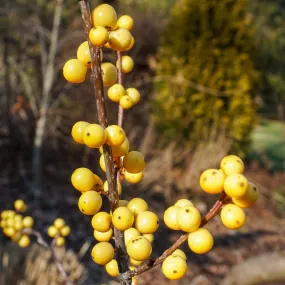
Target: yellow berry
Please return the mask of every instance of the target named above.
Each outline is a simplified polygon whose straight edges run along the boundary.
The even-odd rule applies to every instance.
[[[119,207],[113,212],[112,217],[112,223],[115,228],[122,231],[129,229],[133,224],[134,222],[134,216],[132,212],[126,207]]]
[[[111,5],[106,4],[102,4],[93,9],[92,12],[91,16],[94,27],[95,26],[100,26],[104,27],[108,29],[113,29],[116,27],[117,19],[117,14],[115,10]]]
[[[89,33],[89,40],[91,41],[92,45],[97,46],[101,46],[105,45],[108,41],[109,38],[108,31],[105,27],[101,26],[97,26],[92,28]]]
[[[65,237],[69,235],[71,231],[71,230],[69,226],[65,225],[63,228],[61,228],[60,232],[63,237]]]
[[[127,245],[127,252],[130,257],[138,261],[142,261],[146,259],[150,256],[152,252],[152,248],[151,244],[148,239],[142,236],[137,236],[139,237],[135,237],[130,240]]]
[[[133,70],[134,64],[134,63],[133,59],[129,56],[122,56],[122,72],[125,73],[129,73]],[[117,61],[116,64],[117,69],[119,69],[119,61]],[[130,94],[126,94],[129,95],[130,97]],[[136,104],[135,102],[134,104]]]
[[[106,141],[107,136],[106,132],[104,128],[97,124],[90,124],[84,129],[83,134],[83,140],[86,145],[91,148],[98,148],[102,146]]]
[[[185,260],[181,257],[177,255],[170,255],[163,261],[162,266],[162,271],[165,276],[166,277],[171,280],[176,280],[180,279],[186,274],[187,270],[187,264]]]
[[[23,222],[21,221],[15,221],[14,226],[13,228],[17,231],[19,231],[23,229]]]
[[[128,88],[126,91],[126,95],[130,96],[130,97],[132,100],[133,105],[136,105],[140,100],[140,92],[135,88]]]
[[[32,228],[32,227],[34,223],[34,219],[32,217],[28,216],[26,216],[23,220],[23,224],[24,228]]]
[[[86,215],[95,215],[100,209],[102,205],[102,200],[101,195],[94,191],[86,191],[88,192],[84,192],[80,197],[78,203],[79,208],[82,213]]]
[[[121,183],[118,182],[117,185],[117,190],[119,195],[121,195],[122,189]],[[106,181],[105,180],[104,184],[103,188],[104,186],[104,191],[107,192],[109,191],[108,186],[108,181]]]
[[[25,207],[25,203],[24,201],[19,199],[20,200],[16,200],[14,203],[14,206],[17,211],[21,212],[23,211]]]
[[[59,230],[54,226],[50,226],[48,229],[48,236],[52,238],[53,238],[59,234]]]
[[[9,227],[13,227],[14,225],[14,219],[12,218],[8,218],[6,221],[6,226]]]
[[[143,234],[144,237],[148,239],[151,243],[154,241],[154,235],[152,234]]]
[[[95,184],[92,189],[92,190],[99,191],[103,190],[103,182],[99,176],[95,174],[94,175],[95,180]]]
[[[149,210],[148,209],[148,204],[143,199],[139,198],[132,198],[134,199],[130,200],[127,207],[129,208],[136,218],[139,213]]]
[[[80,121],[78,122],[77,122],[73,125],[71,133],[72,137],[74,140],[76,142],[80,144],[84,144],[83,137],[83,132],[85,128],[89,125],[89,123],[84,121]]]
[[[106,168],[104,155],[103,153],[100,157],[99,162],[99,164],[101,168],[104,172],[106,172]]]
[[[18,242],[18,244],[21,248],[25,248],[25,247],[29,246],[30,242],[30,240],[29,236],[24,234],[23,236],[22,234],[22,236]]]
[[[57,229],[61,230],[60,229],[64,227],[65,223],[65,222],[62,218],[58,218],[54,221],[54,225]]]
[[[248,187],[248,180],[241,174],[231,174],[225,179],[224,184],[224,190],[226,194],[230,197],[235,198],[241,197],[245,195]]]
[[[23,220],[23,216],[19,214],[16,214],[14,217],[14,222],[21,221]]]
[[[56,238],[56,243],[55,243],[57,247],[60,247],[64,245],[65,243],[65,238],[60,236]]]
[[[238,229],[242,227],[245,224],[246,218],[245,214],[243,210],[237,206],[233,204],[228,204],[224,206],[221,212],[221,220],[222,222],[227,228],[232,229]]]
[[[180,230],[180,227],[177,221],[177,216],[180,209],[179,207],[175,206],[171,206],[165,211],[164,216],[164,222],[168,228],[172,229],[173,230]]]
[[[133,238],[141,235],[139,231],[135,228],[132,227],[124,231],[124,237],[125,245],[127,245],[129,241]]]
[[[213,238],[211,234],[207,229],[201,228],[189,234],[188,239],[188,244],[191,250],[195,253],[200,254],[204,254],[208,252],[212,249],[214,242]]]
[[[100,232],[96,230],[94,230],[94,237],[97,241],[102,242],[107,242],[112,238],[113,232],[112,227],[109,231],[105,232]]]
[[[193,206],[193,204],[190,200],[186,199],[180,199],[173,205],[176,206],[180,208],[186,206]]]
[[[180,249],[176,249],[172,254],[173,255],[177,255],[181,257],[186,261],[187,261],[187,257],[185,253],[181,250]]]
[[[65,64],[63,68],[63,74],[66,80],[71,83],[82,83],[85,79],[87,71],[87,66],[78,59],[69,59]]]
[[[134,266],[138,266],[142,264],[144,262],[142,261],[138,261],[134,259],[130,258],[130,263]]]
[[[220,166],[223,171],[226,175],[235,174],[242,174],[244,170],[244,166],[243,162],[238,156],[234,155],[228,155],[222,159]]]
[[[116,28],[122,28],[126,29],[130,31],[132,29],[134,22],[132,18],[128,15],[122,15],[118,20],[116,26]]]
[[[124,176],[125,180],[129,182],[130,183],[135,184],[140,182],[143,178],[143,172],[135,173],[130,173],[126,171],[125,170]]]
[[[87,65],[87,66],[91,64],[91,57],[89,47],[89,45],[87,41],[85,41],[79,46],[77,52],[77,56],[78,60],[80,60],[83,64]]]
[[[114,85],[117,80],[118,73],[116,67],[112,64],[108,62],[106,62],[101,64],[102,73],[102,77],[104,86],[109,86]]]
[[[106,132],[107,136],[106,143],[110,145],[111,146],[119,146],[125,141],[126,137],[125,133],[123,129],[117,125],[111,125],[106,128]]]
[[[118,29],[110,32],[109,37],[109,44],[111,47],[113,49],[117,51],[123,51],[127,50],[130,45],[132,40],[132,36],[130,32],[126,29],[120,28]]]
[[[93,228],[98,231],[102,232],[106,232],[110,230],[111,226],[112,219],[110,215],[111,214],[109,214],[105,212],[100,212],[96,214],[95,214],[92,219],[91,223]]]
[[[22,237],[22,234],[20,232],[16,232],[11,238],[14,243],[15,241],[17,244]]]
[[[110,276],[115,277],[119,276],[120,272],[119,274],[119,269],[117,261],[114,259],[113,258],[110,262],[105,265],[106,272],[110,275]]]
[[[119,207],[127,207],[129,201],[125,200],[119,200]]]
[[[14,228],[10,227],[5,227],[3,231],[6,236],[11,237],[15,235],[16,234],[16,230]]]
[[[131,42],[129,46],[126,50],[127,51],[128,51],[133,48],[134,44],[135,44],[135,40],[133,36],[132,37]]]
[[[200,213],[195,207],[191,206],[186,206],[181,208],[180,208],[178,213],[177,216],[177,221],[179,226],[182,231],[188,232],[192,232],[196,230],[197,230],[200,225],[201,221],[201,217]]]
[[[125,96],[121,97],[119,102],[120,106],[124,109],[129,109],[133,106],[133,102],[131,97],[128,95],[123,95]]]
[[[104,265],[110,262],[114,257],[114,249],[112,245],[110,243],[106,242],[100,242],[94,246],[92,250],[91,254],[93,261],[97,263],[97,264]]]
[[[96,183],[96,178],[91,170],[82,167],[75,170],[72,174],[71,178],[71,182],[74,188],[81,192],[85,192],[91,190],[94,186]]]
[[[206,192],[210,194],[215,194],[220,193],[223,191],[225,176],[222,172],[216,169],[209,169],[205,171],[204,171],[200,177],[200,185],[202,189]]]
[[[114,102],[119,102],[121,98],[125,95],[125,88],[120,84],[113,84],[108,90],[107,94],[109,99]]]
[[[253,182],[248,182],[248,187],[246,192],[243,196],[236,198],[232,198],[233,203],[239,207],[242,208],[246,208],[250,207],[254,204],[255,204],[258,199],[259,195],[259,193],[258,189],[255,184],[251,183]]]
[[[0,225],[1,228],[5,228],[6,226],[6,221],[5,220],[1,220]]]
[[[131,151],[126,155],[124,156],[123,163],[125,169],[130,173],[138,173],[143,171],[145,167],[145,162],[144,157],[140,152],[136,151]]]
[[[112,153],[113,157],[119,157],[123,156],[127,154],[129,150],[129,142],[127,138],[128,137],[126,137],[124,142],[119,146],[113,146],[112,149]]]
[[[138,231],[144,234],[149,234],[153,233],[158,229],[159,225],[159,220],[157,216],[157,215],[150,211],[145,211],[139,213],[136,218],[135,224]]]

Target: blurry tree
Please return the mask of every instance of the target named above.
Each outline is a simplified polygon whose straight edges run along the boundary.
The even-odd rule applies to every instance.
[[[173,7],[170,20],[164,34],[161,46],[157,55],[158,63],[157,74],[156,95],[153,106],[154,121],[158,131],[162,136],[165,143],[173,139],[179,142],[194,145],[201,141],[214,140],[219,134],[223,133],[231,139],[235,150],[240,150],[242,145],[246,144],[255,119],[256,108],[254,103],[259,75],[254,65],[251,55],[255,50],[253,38],[254,32],[252,20],[248,12],[248,3],[244,0],[223,0],[219,1],[211,0],[180,0]]]

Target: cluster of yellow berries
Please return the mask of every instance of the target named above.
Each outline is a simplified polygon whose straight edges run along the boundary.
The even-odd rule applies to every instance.
[[[100,49],[101,62],[103,59],[102,46],[121,52],[130,50],[134,44],[134,38],[130,32],[133,26],[133,19],[128,15],[123,15],[118,20],[117,14],[113,7],[107,4],[101,4],[92,11],[92,22],[94,27],[89,31],[89,40],[92,45]],[[118,77],[119,61],[117,61],[116,66],[108,61],[101,64],[102,78],[104,86],[110,86],[107,93],[110,100],[119,103],[122,108],[129,109],[140,101],[140,92],[134,88],[125,89],[121,84],[116,83]],[[88,41],[84,41],[79,47],[77,51],[77,58],[68,60],[63,67],[63,74],[66,80],[72,83],[80,83],[84,81],[86,77],[87,71],[90,66],[91,58]],[[123,55],[121,59],[121,69],[123,73],[127,73],[131,72],[134,66],[134,61],[129,55]]]
[[[5,210],[1,212],[1,218],[0,225],[2,229],[4,234],[21,247],[23,248],[27,247],[30,243],[29,231],[27,231],[33,227],[34,221],[32,217],[28,216],[24,216],[20,214],[26,211],[27,207],[23,200],[16,200],[14,203],[15,210]]]
[[[70,234],[71,230],[69,226],[65,224],[65,221],[61,218],[57,218],[54,222],[54,224],[48,228],[48,236],[54,239],[55,239],[55,245],[59,247],[64,245],[65,243],[65,237],[66,237]]]

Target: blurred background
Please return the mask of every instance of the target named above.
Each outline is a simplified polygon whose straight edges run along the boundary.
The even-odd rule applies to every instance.
[[[124,126],[132,149],[141,151],[146,157],[147,164],[144,181],[137,185],[123,184],[123,197],[127,200],[138,196],[147,200],[150,206],[162,219],[164,210],[180,198],[190,198],[204,214],[217,198],[203,193],[199,186],[199,177],[202,171],[211,167],[217,168],[223,156],[233,153],[242,157],[246,164],[246,176],[260,187],[261,196],[256,206],[249,210],[247,224],[241,231],[226,230],[217,217],[207,226],[215,236],[215,247],[208,255],[199,256],[191,253],[187,248],[189,269],[186,277],[176,282],[164,279],[159,267],[139,277],[140,284],[168,284],[213,285],[238,283],[222,283],[224,279],[232,275],[238,264],[247,264],[249,258],[255,257],[257,261],[247,268],[269,270],[267,252],[279,255],[272,261],[282,265],[285,273],[285,123],[285,2],[281,0],[139,0],[119,0],[115,1],[90,1],[91,8],[103,2],[115,6],[119,16],[127,13],[136,21],[132,33],[136,40],[134,48],[128,53],[135,60],[135,68],[124,80],[124,86],[138,88],[142,96],[141,102],[135,107],[125,112]],[[10,0],[0,5],[0,26],[1,32],[0,61],[0,210],[12,207],[14,199],[23,199],[29,206],[29,214],[35,218],[35,228],[45,234],[48,226],[60,215],[73,228],[66,244],[68,252],[62,252],[71,272],[80,267],[77,284],[117,284],[109,280],[104,270],[91,261],[89,248],[94,242],[90,219],[79,212],[77,205],[79,194],[69,182],[73,170],[82,166],[88,167],[104,179],[104,175],[98,164],[99,152],[74,143],[70,135],[72,125],[79,120],[95,122],[97,116],[93,90],[89,76],[83,84],[71,85],[62,77],[62,68],[66,60],[76,57],[77,48],[85,40],[79,6],[76,1]],[[48,253],[36,246],[20,249],[6,240],[1,246],[2,266],[0,282],[4,285],[64,284],[56,275],[56,271],[49,259]],[[154,243],[154,256],[159,256],[179,235],[161,225]],[[107,99],[109,124],[116,124],[117,105]],[[116,53],[103,47],[104,61],[116,62]],[[266,284],[261,282],[241,284]]]

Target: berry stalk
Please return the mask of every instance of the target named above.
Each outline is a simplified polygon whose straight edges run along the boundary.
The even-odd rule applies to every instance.
[[[122,66],[122,55],[120,51],[117,52],[118,64],[118,83],[122,85],[123,85],[123,81]],[[119,104],[118,111],[118,126],[122,127],[123,121],[124,110]]]

